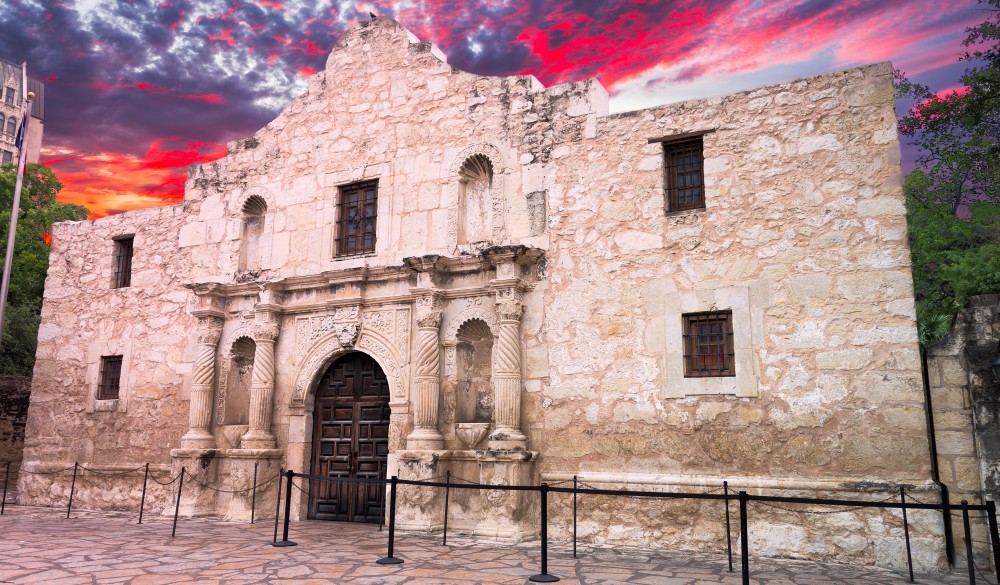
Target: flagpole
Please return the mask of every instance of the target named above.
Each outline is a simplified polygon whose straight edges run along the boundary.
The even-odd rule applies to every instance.
[[[19,213],[20,199],[27,152],[27,132],[34,94],[28,91],[25,113],[22,124],[18,163],[14,196],[11,212],[11,218],[2,277],[2,283],[0,283],[0,347],[2,347],[5,311],[7,300],[17,222]]]

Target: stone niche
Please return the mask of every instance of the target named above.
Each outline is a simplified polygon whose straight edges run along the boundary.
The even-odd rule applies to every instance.
[[[477,423],[489,425],[493,415],[492,359],[493,341],[493,334],[486,323],[479,319],[473,319],[462,324],[457,333],[456,358],[457,374],[455,425],[466,423]],[[475,448],[478,441],[470,442],[472,436],[459,433],[459,437],[467,448]]]

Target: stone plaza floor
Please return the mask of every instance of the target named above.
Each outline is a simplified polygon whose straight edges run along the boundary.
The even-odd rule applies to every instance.
[[[538,542],[506,546],[449,535],[449,546],[441,546],[440,536],[397,533],[395,556],[405,560],[404,564],[384,566],[374,563],[386,553],[387,533],[374,525],[312,521],[292,523],[289,537],[297,547],[272,548],[273,524],[267,521],[251,525],[200,519],[179,519],[176,538],[171,538],[171,519],[147,516],[139,526],[133,514],[77,511],[67,520],[64,510],[9,506],[0,520],[0,583],[170,585],[321,585],[332,584],[517,585],[528,583],[529,576],[540,572]],[[567,543],[553,543],[549,548],[549,572],[568,585],[700,585],[741,583],[740,573],[729,573],[725,555],[581,546],[575,560]],[[905,574],[880,569],[839,564],[751,558],[751,583],[756,585],[901,584],[909,582]],[[917,575],[916,583],[955,585],[970,583],[965,569],[945,573]],[[977,583],[997,583],[993,575],[984,571],[977,575]],[[739,558],[734,558],[734,570],[740,571]]]

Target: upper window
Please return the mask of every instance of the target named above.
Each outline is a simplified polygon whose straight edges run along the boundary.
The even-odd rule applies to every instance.
[[[102,356],[100,365],[99,382],[96,398],[98,400],[115,400],[119,398],[121,372],[123,356],[119,355],[112,356]]]
[[[6,133],[13,136],[16,132],[16,117],[12,117],[7,120],[6,127]]]
[[[14,105],[15,101],[15,94],[16,92],[14,88],[10,87],[6,87],[5,96],[5,100],[6,104],[10,105]]]
[[[711,377],[736,376],[732,321],[732,311],[683,314],[684,377]]]
[[[340,187],[340,195],[336,244],[336,256],[346,256],[375,252],[377,201],[377,191],[378,185],[377,180],[347,185]]]
[[[680,211],[705,208],[704,182],[703,167],[704,160],[703,149],[703,140],[701,135],[693,138],[674,142],[663,142],[667,211]]]
[[[121,288],[130,287],[131,281],[131,271],[133,252],[133,245],[134,237],[129,236],[115,239],[114,244],[115,253],[114,260],[114,273],[113,288]]]

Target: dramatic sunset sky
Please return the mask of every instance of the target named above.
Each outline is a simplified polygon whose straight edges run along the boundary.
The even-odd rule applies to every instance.
[[[186,165],[224,156],[225,142],[249,135],[272,119],[305,85],[304,78],[323,68],[327,55],[344,29],[371,12],[395,18],[421,38],[435,43],[456,67],[484,75],[533,74],[547,85],[597,76],[612,94],[612,111],[622,111],[690,98],[716,95],[887,59],[916,79],[940,90],[956,87],[964,65],[957,63],[965,28],[984,20],[986,13],[976,0],[512,0],[485,1],[409,0],[354,2],[338,0],[0,0],[0,56],[28,63],[30,75],[46,81],[46,113],[43,158],[65,185],[60,200],[85,204],[95,216],[176,202],[182,198]]]

